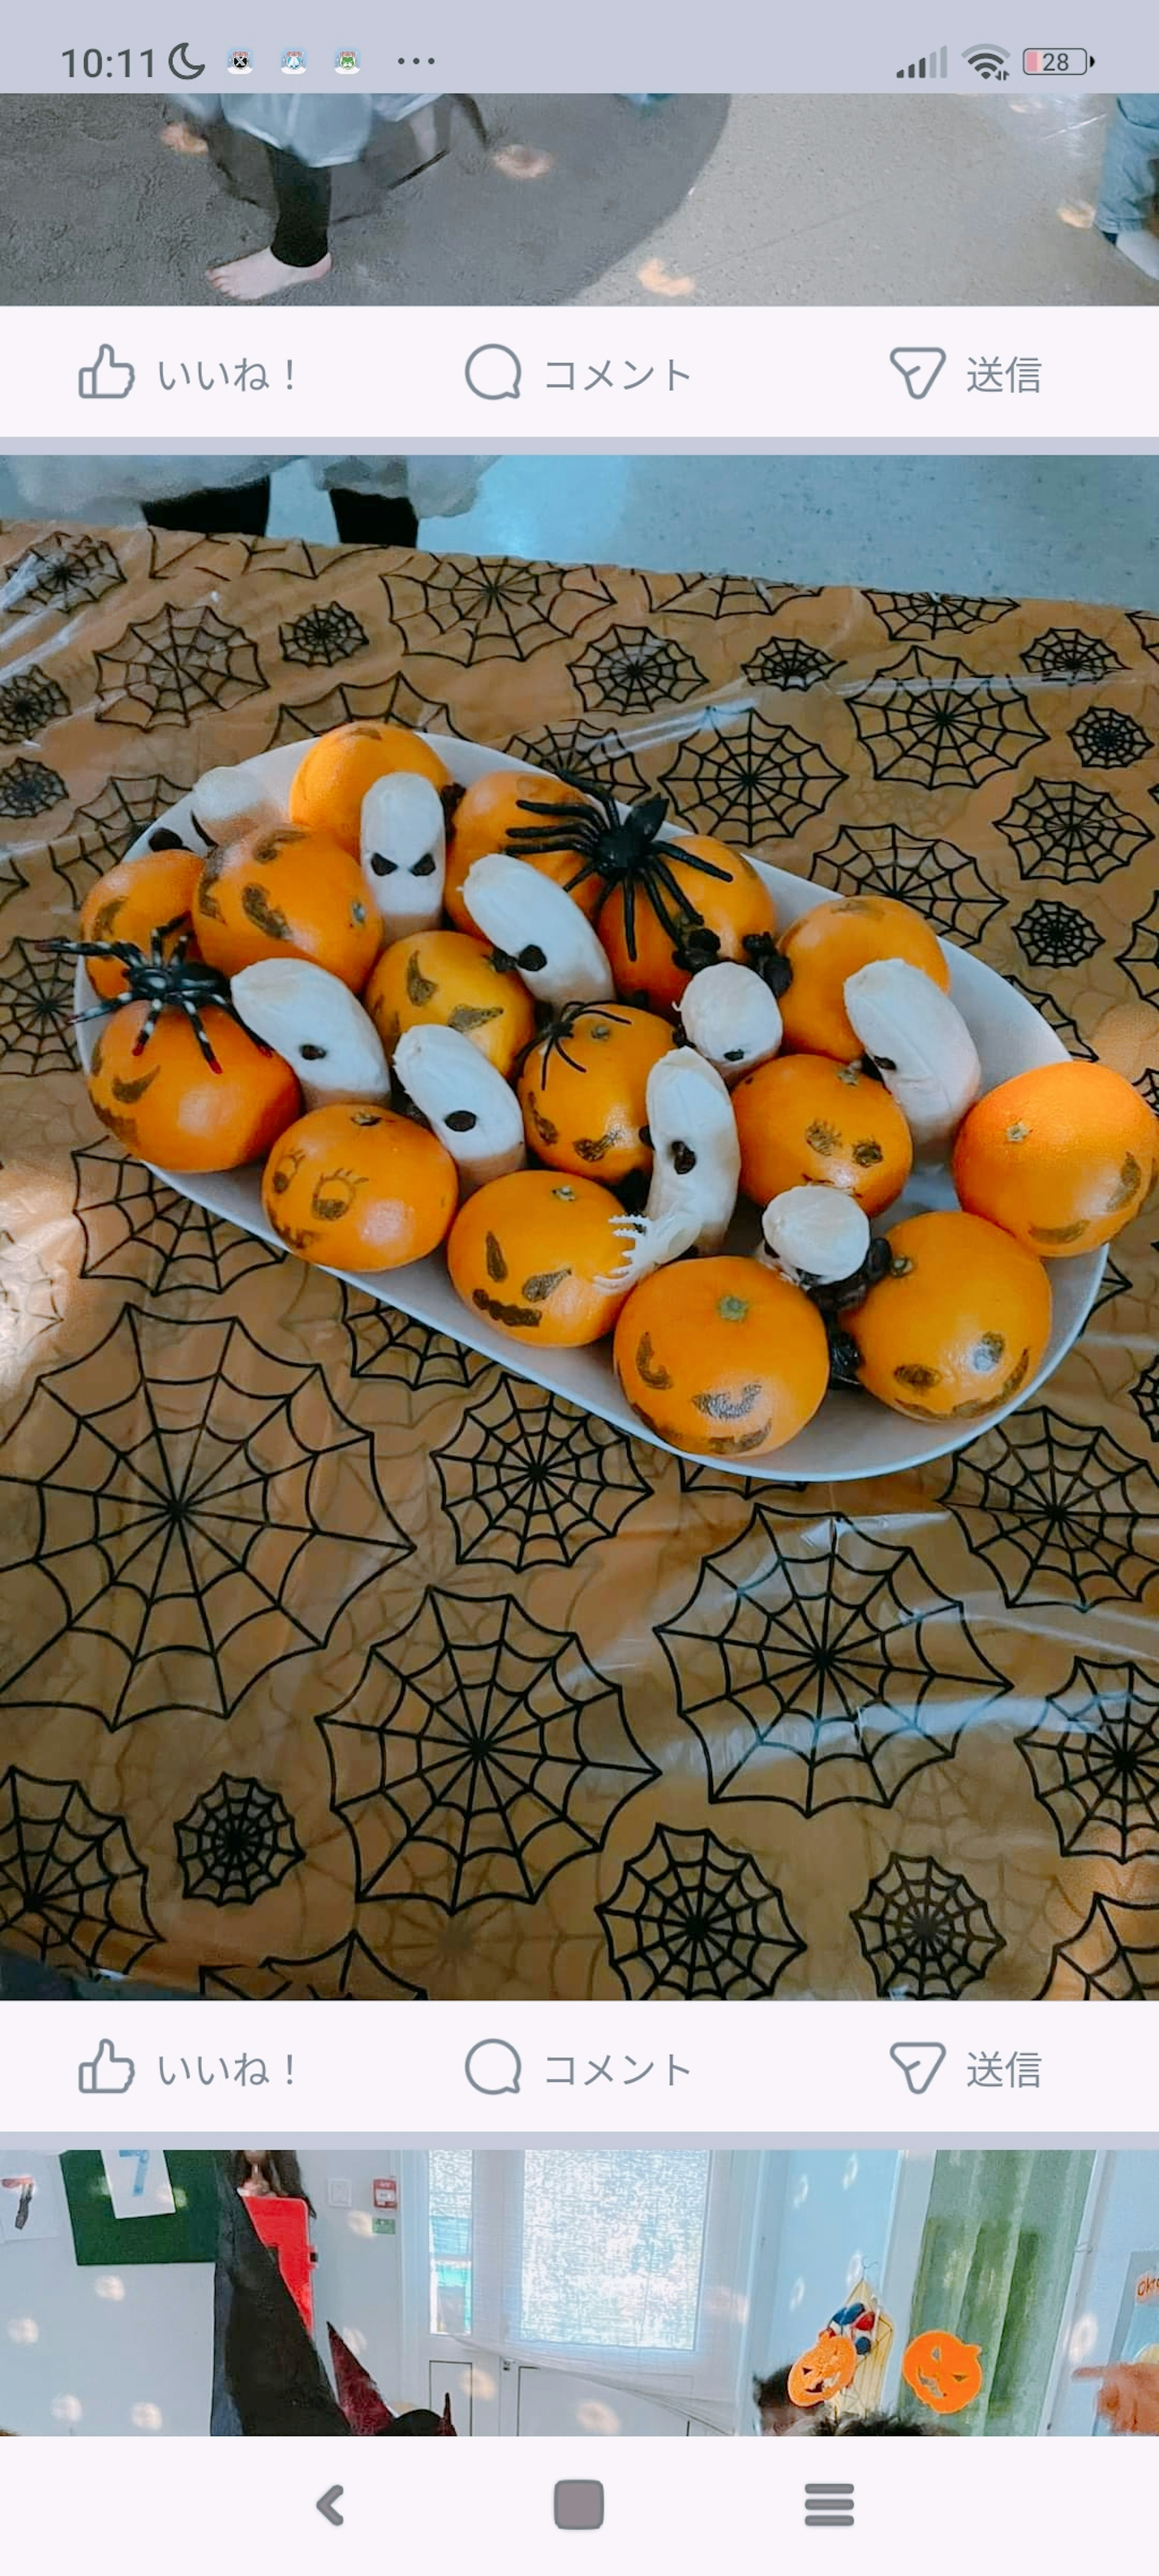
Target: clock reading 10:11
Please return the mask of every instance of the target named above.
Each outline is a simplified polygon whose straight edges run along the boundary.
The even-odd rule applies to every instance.
[[[115,77],[117,73],[127,81],[133,78],[134,49],[128,47],[107,55],[101,48],[91,47],[79,54],[75,48],[63,50],[61,58],[66,62],[70,81],[80,76],[89,81]],[[198,79],[207,67],[191,60],[187,43],[183,42],[172,48],[167,58],[168,72],[172,77],[183,80]],[[154,77],[154,52],[152,48],[138,50],[136,57],[140,75],[150,82]]]

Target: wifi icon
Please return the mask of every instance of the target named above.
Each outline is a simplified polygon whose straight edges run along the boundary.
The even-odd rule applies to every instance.
[[[982,79],[1004,81],[1009,77],[1006,67],[1009,60],[1008,50],[992,44],[979,44],[965,49],[963,57]]]

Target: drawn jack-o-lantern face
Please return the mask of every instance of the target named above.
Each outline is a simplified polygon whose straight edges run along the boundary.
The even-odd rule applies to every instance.
[[[982,2348],[966,2343],[950,2332],[930,2330],[916,2336],[907,2347],[902,2363],[902,2377],[920,2403],[939,2415],[957,2414],[974,2401],[983,2387]]]
[[[857,2355],[852,2341],[844,2334],[824,2333],[813,2346],[794,2363],[789,2373],[788,2392],[793,2405],[806,2408],[816,2406],[847,2388],[853,2380],[857,2364]]]

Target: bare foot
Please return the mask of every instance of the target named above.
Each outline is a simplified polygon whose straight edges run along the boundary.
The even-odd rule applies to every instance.
[[[176,154],[191,156],[201,156],[208,154],[208,144],[204,136],[193,126],[183,121],[173,121],[161,125],[160,137],[163,146]]]
[[[332,257],[328,252],[321,261],[309,267],[290,266],[276,258],[270,248],[257,252],[208,270],[209,282],[222,294],[235,301],[257,301],[282,291],[324,278],[332,268]]]
[[[514,142],[497,148],[491,155],[493,165],[504,175],[517,180],[536,179],[549,173],[555,165],[551,155],[534,147]]]

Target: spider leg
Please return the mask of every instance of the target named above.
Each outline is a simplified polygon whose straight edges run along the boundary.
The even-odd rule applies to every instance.
[[[697,921],[702,917],[687,890],[680,885],[661,850],[659,845],[654,845],[649,857],[648,881],[650,890],[653,882],[662,884],[687,922]]]
[[[221,1073],[220,1062],[215,1055],[202,1021],[197,1003],[187,995],[179,995],[180,1004],[191,1024],[201,1052],[211,1071]],[[142,1038],[134,1052],[138,1052],[146,1034],[143,1030]]]
[[[652,846],[652,855],[675,859],[694,872],[709,875],[724,883],[732,882],[729,870],[724,868],[696,853],[689,852],[677,843],[656,840]]]
[[[97,1018],[109,1016],[121,1007],[121,996],[115,999],[103,1001],[99,1003],[92,1009],[72,1015],[71,1024],[75,1028]]]
[[[151,1004],[143,1024],[132,1049],[132,1053],[135,1058],[142,1055],[158,1023],[163,1006],[163,1000],[159,995]]]

